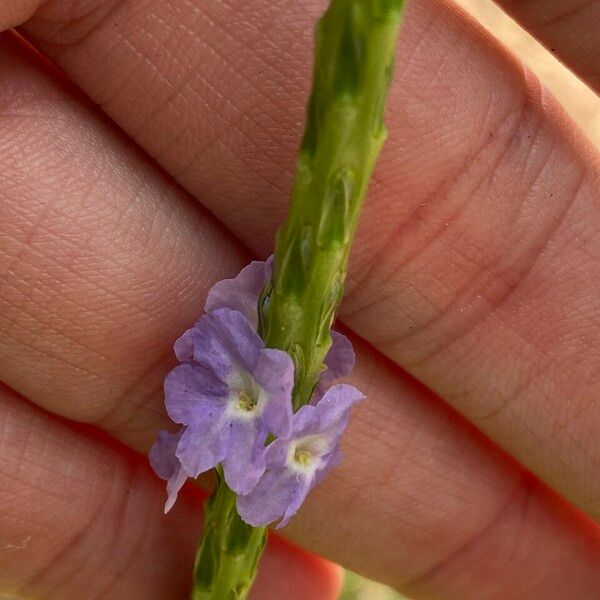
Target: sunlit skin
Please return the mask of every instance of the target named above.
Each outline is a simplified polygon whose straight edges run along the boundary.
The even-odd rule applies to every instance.
[[[66,73],[66,77],[9,32],[0,43],[0,380],[0,587],[40,598],[181,599],[187,587],[199,528],[200,494],[190,485],[167,518],[161,515],[166,493],[144,458],[159,428],[167,425],[160,386],[173,363],[172,342],[199,316],[207,291],[215,281],[235,274],[252,256],[267,257],[287,206],[310,79],[312,26],[325,2],[107,0],[52,1],[10,0],[0,3],[0,27],[15,27]],[[359,226],[341,318],[358,351],[352,382],[368,396],[354,411],[344,442],[345,461],[313,493],[282,534],[301,547],[419,597],[430,599],[592,599],[600,597],[600,257],[599,155],[535,78],[458,8],[440,0],[412,0],[408,4],[387,118],[389,134]],[[525,1],[505,3],[589,84],[598,85],[600,3]],[[273,537],[253,598],[334,600],[340,587],[338,569]]]

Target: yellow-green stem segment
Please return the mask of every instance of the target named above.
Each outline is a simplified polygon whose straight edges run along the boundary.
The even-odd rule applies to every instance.
[[[263,305],[261,326],[266,345],[290,352],[296,366],[294,397],[294,409],[308,402],[323,368],[323,362],[331,344],[330,328],[343,293],[349,251],[368,184],[378,155],[387,133],[383,120],[385,101],[391,76],[402,5],[401,0],[334,0],[318,24],[313,88],[310,100],[306,127],[299,155],[289,218],[277,235],[274,274]]]
[[[236,510],[236,495],[225,482],[219,470],[217,470],[218,482],[212,495],[206,503],[203,530],[195,561],[193,590],[191,600],[241,600],[246,598],[255,576],[259,560],[266,541],[266,528],[253,528],[242,521]]]

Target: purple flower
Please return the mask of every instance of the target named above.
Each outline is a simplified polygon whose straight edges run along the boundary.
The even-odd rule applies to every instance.
[[[258,324],[258,300],[262,289],[272,275],[273,255],[265,261],[254,261],[241,270],[235,278],[222,280],[215,284],[209,291],[205,305],[206,312],[222,308],[230,308],[243,314],[250,322],[256,331]]]
[[[332,345],[325,359],[325,368],[311,400],[312,407],[305,407],[292,417],[291,395],[294,381],[294,367],[291,357],[283,351],[266,348],[257,333],[259,294],[271,275],[273,260],[271,256],[266,262],[254,261],[240,272],[237,277],[219,282],[210,290],[205,305],[206,315],[202,317],[175,342],[174,350],[181,364],[171,371],[165,381],[165,402],[168,414],[182,428],[175,434],[161,431],[150,453],[150,462],[159,476],[167,480],[168,499],[164,510],[169,511],[186,480],[221,464],[226,482],[238,495],[250,494],[260,479],[259,493],[274,478],[276,449],[290,446],[298,436],[306,438],[295,455],[304,467],[303,471],[294,471],[297,482],[293,497],[286,505],[285,510],[272,518],[284,517],[283,525],[298,508],[311,487],[340,458],[336,442],[346,425],[349,404],[345,409],[344,401],[356,402],[360,393],[349,386],[334,386],[328,391],[335,379],[349,375],[355,358],[351,342],[342,334],[332,331]],[[323,429],[318,422],[322,412],[327,416],[332,410],[338,417]],[[275,491],[289,487],[289,469],[283,468],[284,481],[271,484]],[[270,432],[278,439],[265,449],[265,443]],[[323,432],[316,436],[307,432],[312,429]]]
[[[239,312],[228,309],[217,309],[199,319],[192,329],[185,334],[188,361],[174,368],[165,379],[165,404],[170,418],[183,426],[177,441],[163,433],[153,452],[160,469],[155,468],[158,474],[173,482],[171,487],[175,489],[184,475],[194,477],[222,463],[226,482],[237,493],[248,493],[265,470],[264,444],[269,433],[279,436],[289,436],[292,414],[291,401],[294,373],[293,362],[287,353],[274,349],[267,349],[247,319]],[[174,448],[174,457],[165,458]]]
[[[265,452],[266,470],[250,493],[238,496],[237,503],[238,512],[244,521],[253,526],[264,526],[277,519],[282,518],[277,528],[284,527],[300,507],[312,487],[318,483],[329,470],[338,464],[341,459],[339,440],[348,423],[350,407],[364,397],[360,391],[348,384],[339,384],[331,387],[316,406],[308,405],[302,407],[294,415],[292,421],[292,434],[285,439],[277,439],[267,447]]]

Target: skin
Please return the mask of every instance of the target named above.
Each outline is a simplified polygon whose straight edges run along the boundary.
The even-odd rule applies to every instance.
[[[161,398],[162,379],[173,363],[171,343],[199,315],[207,290],[217,279],[232,275],[253,256],[266,256],[285,213],[310,77],[310,29],[324,2],[113,0],[48,1],[10,0],[0,4],[0,27],[15,27],[37,50],[9,31],[0,40],[0,380],[0,589],[36,598],[182,598],[200,522],[200,494],[190,485],[169,517],[160,516],[165,487],[151,473],[144,458],[158,428],[167,425]],[[600,406],[600,246],[599,155],[535,78],[462,12],[442,0],[413,0],[408,4],[388,111],[389,138],[376,173],[358,233],[340,319],[357,347],[358,365],[352,379],[370,398],[355,410],[345,442],[346,461],[313,494],[283,534],[298,545],[422,599],[592,599],[600,596]],[[594,3],[542,1],[502,4],[593,87],[598,85]],[[253,598],[336,598],[340,577],[334,566],[273,537]]]

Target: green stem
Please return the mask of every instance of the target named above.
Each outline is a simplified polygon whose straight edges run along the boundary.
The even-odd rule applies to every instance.
[[[324,360],[331,343],[330,328],[342,296],[349,252],[359,214],[375,162],[386,136],[383,114],[391,73],[403,0],[332,0],[330,7],[320,20],[317,28],[314,79],[306,127],[300,151],[289,218],[277,235],[273,278],[263,291],[259,304],[260,323],[259,331],[267,346],[290,352],[295,364],[294,410],[308,402],[323,369]],[[242,522],[235,509],[235,496],[219,474],[219,482],[207,505],[204,530],[196,558],[193,600],[242,600],[246,597],[256,573],[266,536],[264,527],[255,529]]]
[[[242,600],[246,597],[254,579],[259,559],[266,541],[266,528],[253,528],[242,521],[235,510],[236,495],[226,484],[220,473],[218,483],[205,506],[205,518],[203,532],[197,552],[194,571],[194,584],[191,600]]]
[[[313,88],[309,106],[307,124],[298,160],[297,171],[289,218],[277,236],[274,273],[271,286],[264,294],[270,298],[262,314],[262,334],[268,346],[287,350],[292,356],[296,366],[294,398],[295,409],[308,402],[323,368],[324,359],[331,344],[330,328],[343,293],[349,251],[369,180],[378,155],[386,136],[383,114],[392,68],[403,0],[334,0],[318,24]]]

